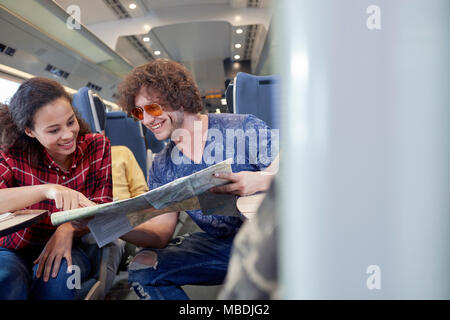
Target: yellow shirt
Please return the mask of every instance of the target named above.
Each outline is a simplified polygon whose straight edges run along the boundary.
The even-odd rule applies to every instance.
[[[131,198],[139,195],[148,191],[148,186],[143,173],[131,150],[125,146],[111,146],[112,166],[113,192],[114,200],[121,200]]]

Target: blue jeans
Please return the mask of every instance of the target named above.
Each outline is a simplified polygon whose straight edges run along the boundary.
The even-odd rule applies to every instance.
[[[54,278],[50,275],[48,282],[43,282],[43,273],[39,279],[36,276],[38,264],[33,266],[33,262],[39,255],[42,252],[43,248],[34,249],[12,250],[6,248],[0,247],[0,300],[24,300],[28,299],[43,300],[66,300],[75,299],[75,290],[74,286],[76,283],[75,278],[76,270],[71,273],[67,273],[67,264],[66,259],[62,259],[57,276]],[[72,251],[72,263],[80,268],[80,283],[82,283],[90,272],[91,265],[89,259],[82,249],[78,247],[74,244]]]
[[[180,287],[187,284],[210,285],[222,284],[226,274],[234,237],[217,238],[203,232],[199,232],[174,238],[165,249],[147,249],[140,251],[130,265],[128,280],[138,296],[142,299],[150,299],[161,300],[165,299],[176,300],[190,299]],[[147,258],[147,264],[137,262],[139,256]]]

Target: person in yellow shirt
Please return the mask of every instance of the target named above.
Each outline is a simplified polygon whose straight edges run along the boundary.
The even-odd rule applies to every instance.
[[[121,200],[135,197],[148,191],[148,186],[143,173],[132,152],[127,146],[111,146],[112,165],[113,195],[114,200]]]

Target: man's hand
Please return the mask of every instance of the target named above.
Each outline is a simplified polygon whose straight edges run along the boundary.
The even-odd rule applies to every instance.
[[[260,171],[253,172],[249,171],[242,171],[237,173],[216,173],[215,177],[222,179],[230,180],[230,183],[219,187],[214,187],[210,189],[211,192],[222,193],[229,193],[241,196],[246,196],[254,194],[263,191],[267,191],[273,178],[269,175],[265,175]]]
[[[74,234],[76,237],[81,236],[85,234],[90,232],[90,230],[88,226],[89,221],[93,219],[95,217],[89,217],[87,218],[70,221],[71,224],[74,229]]]

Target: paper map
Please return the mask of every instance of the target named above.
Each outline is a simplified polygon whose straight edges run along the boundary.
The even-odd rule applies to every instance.
[[[95,216],[95,218],[89,221],[88,225],[97,243],[101,247],[130,231],[136,226],[156,216],[169,212],[202,209],[203,214],[237,215],[236,202],[237,197],[233,195],[212,193],[208,191],[212,187],[227,184],[227,180],[214,177],[215,172],[232,172],[229,159],[185,177],[180,178],[134,198],[83,208],[54,213],[50,216],[53,225],[58,225],[70,221]]]

